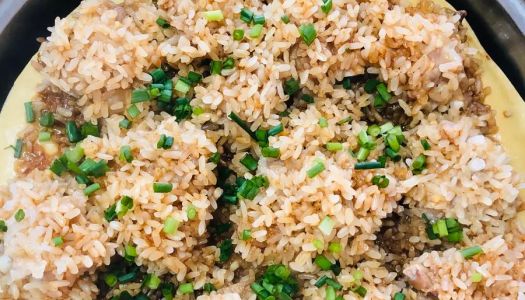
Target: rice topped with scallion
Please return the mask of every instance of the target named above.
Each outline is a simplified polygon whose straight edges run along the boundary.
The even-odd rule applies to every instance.
[[[56,21],[31,64],[44,78],[32,100],[24,103],[26,125],[13,145],[16,176],[0,187],[0,299],[283,299],[520,299],[525,297],[525,208],[518,195],[520,181],[500,143],[493,111],[483,100],[490,91],[482,82],[480,66],[485,54],[469,43],[464,15],[430,1],[345,0],[299,1],[85,0],[67,17]]]

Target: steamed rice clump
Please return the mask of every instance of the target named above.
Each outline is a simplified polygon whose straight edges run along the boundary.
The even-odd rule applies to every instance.
[[[3,246],[0,252],[0,294],[3,298],[30,299],[81,297],[92,297],[97,289],[94,285],[81,279],[99,266],[109,263],[111,257],[115,254],[116,244],[112,242],[104,230],[98,208],[93,206],[79,188],[73,178],[58,179],[48,171],[36,171],[24,178],[15,179],[7,186],[2,187],[0,199],[2,207],[0,217],[5,220],[9,230],[2,235]],[[15,214],[19,209],[23,209],[25,216],[21,221],[15,220]],[[76,282],[81,282],[84,290],[79,294],[78,286],[72,294],[72,289]],[[55,238],[61,238],[63,244],[56,246]]]
[[[282,1],[263,2],[166,0],[150,1],[85,0],[69,17],[58,19],[38,54],[36,65],[48,83],[74,97],[81,115],[74,121],[97,123],[101,135],[87,137],[79,144],[88,159],[107,161],[109,171],[95,180],[101,188],[87,197],[74,177],[39,170],[17,178],[0,189],[0,219],[7,221],[0,249],[0,298],[19,299],[38,298],[109,298],[126,293],[160,299],[159,289],[149,289],[146,275],[174,285],[176,299],[257,299],[250,285],[260,280],[269,266],[284,264],[299,284],[297,299],[323,299],[331,297],[329,286],[316,284],[325,275],[342,286],[335,292],[344,299],[390,299],[400,291],[410,300],[430,295],[442,299],[525,298],[523,264],[525,232],[523,204],[518,195],[519,180],[501,146],[490,108],[482,104],[485,93],[477,65],[482,56],[467,44],[462,14],[439,7],[429,1],[333,0],[331,10],[324,12],[320,2]],[[382,169],[356,170],[361,131],[390,122],[402,126],[403,141],[399,151],[400,161],[388,160]],[[152,89],[153,77],[147,72],[161,67],[175,86],[192,72],[203,74],[202,81],[192,84],[187,93],[173,88],[173,101],[186,97],[192,108],[184,119],[155,100],[136,103],[136,113],[129,110],[133,89]],[[429,237],[422,214],[434,220],[451,217],[463,227],[462,240],[456,243]],[[268,146],[279,150],[278,157],[264,157],[261,144],[228,116],[233,111],[254,131],[283,124],[283,131],[268,138]],[[268,187],[261,187],[253,200],[238,198],[236,203],[227,203],[228,188],[256,177],[268,179]],[[137,279],[110,286],[105,279],[121,256],[141,272]],[[384,107],[376,107],[376,94],[364,88],[367,78],[382,81],[392,97]],[[242,7],[266,18],[260,37],[249,37],[252,26],[239,19]],[[124,215],[108,220],[105,212],[127,195],[134,203]],[[386,150],[386,136],[379,135],[366,160],[381,160]],[[309,23],[316,29],[316,39],[307,46],[298,28]],[[210,75],[210,61],[223,61],[233,58],[233,66]],[[301,90],[294,96],[288,95],[282,83],[291,78],[297,79]],[[461,249],[479,245],[485,252],[467,260],[461,254]],[[256,169],[250,170],[242,161],[248,153],[258,159]],[[172,189],[166,193],[154,192],[153,183],[171,183]],[[224,20],[207,21],[206,12],[221,10]],[[412,163],[420,155],[427,157],[423,170],[415,170]],[[163,135],[174,138],[171,147],[156,146]],[[374,176],[384,176],[390,183],[382,188],[372,182]],[[323,269],[316,260],[322,254],[333,267]],[[314,176],[307,176],[310,169],[321,162],[323,170]],[[165,232],[166,220],[175,220],[176,230]],[[19,208],[27,215],[20,223],[13,219]],[[122,146],[129,147],[131,160],[122,159]],[[242,40],[232,38],[235,29],[245,30]],[[327,143],[340,143],[340,151],[327,150]],[[65,241],[59,248],[51,243],[58,235]],[[39,112],[47,109],[43,100],[33,107]],[[225,180],[226,167],[237,180]],[[51,132],[66,139],[61,127]],[[304,94],[313,97],[313,103],[304,102]],[[130,259],[127,250],[131,247],[137,254]],[[349,76],[351,87],[340,83]]]

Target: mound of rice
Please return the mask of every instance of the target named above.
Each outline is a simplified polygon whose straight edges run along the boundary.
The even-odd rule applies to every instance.
[[[0,193],[0,201],[2,208],[0,215],[9,229],[2,235],[3,245],[0,251],[0,297],[6,299],[42,299],[75,297],[79,299],[93,296],[97,289],[91,281],[82,280],[83,275],[110,261],[111,256],[115,254],[116,244],[110,241],[110,236],[105,233],[97,207],[90,203],[73,178],[58,179],[49,171],[34,171],[29,176],[12,181],[8,186],[2,186]],[[26,216],[20,221],[16,221],[14,215],[19,209],[23,209]],[[58,237],[63,238],[63,244],[59,247],[55,246],[53,239]],[[77,281],[81,282],[83,291],[76,287],[72,289]]]
[[[126,244],[137,247],[136,263],[145,272],[168,278],[173,283],[191,282],[195,291],[212,282],[218,290],[197,299],[257,299],[249,287],[270,264],[282,263],[290,267],[302,286],[298,298],[325,299],[328,290],[315,284],[321,275],[332,277],[343,286],[338,293],[346,299],[359,299],[354,290],[357,281],[367,291],[365,299],[388,299],[401,290],[411,300],[429,293],[441,299],[525,298],[523,265],[525,221],[513,221],[522,204],[518,196],[519,177],[512,169],[494,131],[492,112],[481,103],[486,92],[479,79],[479,53],[467,43],[461,14],[438,7],[429,1],[333,0],[329,14],[322,11],[319,2],[289,0],[266,2],[186,0],[130,1],[86,0],[69,17],[57,20],[49,38],[41,46],[36,64],[49,83],[74,96],[85,121],[98,121],[102,137],[89,136],[80,144],[88,158],[109,161],[110,171],[98,181],[103,188],[87,198],[72,177],[57,177],[46,171],[35,171],[0,188],[0,216],[8,225],[0,252],[0,296],[7,298],[93,298],[99,292],[94,283],[98,267],[109,264],[112,255],[124,255]],[[187,96],[195,110],[190,119],[182,121],[159,110],[154,101],[136,104],[140,112],[128,130],[119,127],[133,88],[142,87],[153,79],[147,72],[162,65],[174,83],[191,71],[205,75],[186,95],[174,89],[174,98]],[[358,134],[370,125],[389,121],[402,124],[405,142],[400,151],[402,162],[388,161],[384,169],[355,170]],[[240,177],[266,176],[270,183],[252,200],[241,200],[225,209],[215,169],[226,163]],[[427,238],[422,212],[433,218],[454,217],[464,226],[462,242],[453,245]],[[279,158],[263,158],[259,144],[227,116],[234,111],[254,130],[283,124],[284,131],[269,138],[269,145],[280,150]],[[233,256],[226,262],[218,262],[221,251],[209,226],[219,215],[232,223]],[[374,108],[374,93],[367,93],[357,75],[384,81],[393,97],[386,109]],[[243,6],[266,19],[259,38],[249,38],[250,27],[238,17]],[[124,196],[133,198],[133,207],[123,216],[109,222],[104,219],[104,211]],[[309,104],[284,94],[283,81],[292,78],[298,79],[302,93],[312,95],[315,103]],[[320,254],[340,263],[341,273],[321,270],[314,260]],[[233,58],[234,67],[209,76],[209,61]],[[299,32],[300,25],[312,23],[318,35],[312,45],[306,45]],[[136,296],[143,286],[138,281],[117,286],[105,298],[127,290]],[[460,248],[481,244],[485,253],[470,260],[462,258]],[[256,172],[250,172],[240,161],[248,152],[259,158]],[[413,159],[422,153],[427,157],[426,168],[419,175],[412,171]],[[385,151],[385,141],[379,136],[368,160],[377,160]],[[175,233],[167,235],[162,229],[168,216],[180,222]],[[171,193],[154,193],[153,182],[166,182],[174,185]],[[162,134],[175,138],[171,149],[159,149],[156,144]],[[205,20],[205,12],[220,9],[225,17],[221,22]],[[122,145],[131,147],[133,160],[129,163],[118,158]],[[306,173],[317,161],[322,161],[325,169],[312,179]],[[371,183],[374,175],[385,175],[390,184],[385,189]],[[26,219],[17,223],[12,216],[20,207],[26,211]],[[329,151],[325,146],[329,142],[341,142],[343,151]],[[57,234],[65,238],[62,248],[49,245]],[[239,41],[232,39],[234,29],[243,29],[246,37]],[[172,27],[160,29],[155,20],[162,16]],[[224,155],[218,165],[208,160],[217,151]],[[341,86],[341,79],[352,75],[352,88]],[[481,282],[470,281],[474,271],[484,276]],[[341,252],[328,251],[333,242],[341,246]],[[251,230],[251,239],[241,239],[244,230]],[[187,210],[195,208],[196,218],[189,219]],[[427,139],[431,148],[424,151],[421,140]],[[324,219],[333,224],[320,230]],[[327,120],[326,128],[319,125],[320,117]],[[290,18],[289,24],[280,20],[283,14]],[[194,299],[180,293],[179,298]]]

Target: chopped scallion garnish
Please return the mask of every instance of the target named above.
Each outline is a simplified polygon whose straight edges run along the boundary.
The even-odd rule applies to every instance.
[[[126,244],[124,248],[124,258],[129,261],[133,262],[136,256],[137,258],[137,251],[135,246],[128,244]],[[120,278],[119,281],[121,281]]]
[[[343,147],[342,143],[334,142],[330,142],[326,144],[326,148],[328,151],[332,151],[334,152],[339,151],[343,149]]]
[[[143,285],[152,290],[154,290],[158,288],[161,282],[161,279],[157,276],[154,274],[147,274],[144,279],[143,284]]]
[[[190,81],[186,79],[186,80],[181,77],[177,80],[177,81],[174,88],[175,90],[185,94],[189,91],[191,87],[191,83],[187,82]]]
[[[168,183],[154,182],[153,185],[153,189],[155,193],[168,193],[172,191],[173,187],[172,183]]]
[[[205,17],[207,20],[208,21],[222,21],[224,18],[224,16],[221,10],[215,10],[211,11],[208,11],[204,12]]]
[[[354,165],[354,169],[359,170],[369,169],[373,169],[384,168],[384,164],[378,161],[367,161],[363,162],[359,162]]]
[[[377,79],[371,79],[367,80],[364,86],[365,93],[366,92],[370,94],[375,92],[376,90],[377,85],[380,83]]]
[[[323,4],[321,6],[321,10],[326,14],[327,14],[331,11],[332,7],[332,0],[323,0]]]
[[[195,207],[192,205],[190,205],[186,210],[186,214],[189,220],[191,220],[195,219],[197,215],[197,211]]]
[[[255,15],[253,18],[254,25],[255,24],[259,24],[264,25],[265,23],[265,16],[263,15]]]
[[[193,293],[193,284],[191,283],[185,283],[180,285],[179,284],[178,291],[179,293],[184,294],[188,294]]]
[[[242,230],[241,239],[245,241],[251,239],[251,230],[247,229]]]
[[[479,246],[473,246],[471,247],[470,247],[460,250],[460,252],[465,259],[469,259],[475,256],[476,255],[483,253],[483,249]]]
[[[146,89],[136,89],[132,91],[131,98],[131,103],[133,104],[151,100],[151,96],[148,90]]]
[[[23,209],[18,209],[16,212],[14,217],[17,222],[18,222],[22,221],[25,217],[25,213]]]
[[[263,157],[278,158],[280,155],[280,150],[279,148],[267,147],[263,147],[261,150]]]
[[[25,102],[24,105],[26,120],[27,123],[32,123],[35,121],[35,117],[31,101],[27,102]]]
[[[220,251],[219,257],[219,261],[222,263],[227,261],[231,256],[233,253],[233,247],[232,240],[230,239],[226,239],[218,245],[218,247]]]
[[[84,149],[78,145],[65,151],[64,154],[68,161],[75,163],[77,163],[81,161],[84,156]]]
[[[234,68],[235,64],[235,62],[233,58],[232,57],[228,57],[225,61],[224,59],[223,66],[223,70],[230,69]]]
[[[87,122],[83,124],[82,124],[80,128],[81,133],[84,138],[90,136],[100,137],[100,130],[98,126],[98,125],[90,123],[92,122]]]
[[[477,272],[473,273],[472,272],[471,278],[471,282],[476,283],[480,282],[483,278],[483,275]]]
[[[246,8],[242,8],[240,12],[240,19],[244,22],[248,24],[250,24],[252,21],[254,16],[253,12]]]
[[[46,111],[42,113],[39,119],[39,122],[41,126],[46,127],[48,128],[53,126],[55,120],[53,114],[50,112]]]
[[[258,139],[254,132],[251,130],[249,125],[236,114],[233,112],[232,112],[227,116],[238,125],[245,131],[255,140],[257,141]]]
[[[125,118],[119,122],[119,127],[125,129],[129,129],[131,126],[131,121],[130,121],[126,118]]]
[[[304,24],[299,27],[299,32],[303,40],[308,46],[311,45],[316,38],[317,37],[317,33],[315,28],[314,25],[309,23],[310,24]]]
[[[15,143],[14,150],[14,158],[18,158],[17,159],[21,158],[23,151],[23,147],[24,143],[22,139],[17,139]]]
[[[249,153],[248,153],[244,155],[244,156],[240,161],[240,163],[244,166],[250,171],[254,171],[257,169],[258,161]]]
[[[342,250],[342,246],[340,242],[331,242],[328,247],[328,250],[333,253],[335,254],[339,254]]]
[[[314,259],[314,263],[322,270],[326,271],[331,269],[332,263],[323,255],[319,255]]]
[[[249,36],[252,38],[259,38],[261,34],[263,29],[263,25],[261,24],[257,24],[253,25],[249,32]]]
[[[426,164],[426,156],[422,154],[421,154],[413,160],[412,165],[413,172],[417,173],[415,174],[419,173],[425,168]]]
[[[59,247],[64,244],[63,238],[59,236],[60,237],[54,237],[52,240],[52,241],[54,245],[54,246]]]
[[[281,17],[281,21],[286,24],[288,24],[290,22],[290,18],[286,15],[282,15]]]
[[[312,178],[316,176],[325,170],[325,166],[322,160],[318,159],[316,159],[310,169],[307,170],[307,176],[310,178]]]
[[[170,25],[168,21],[163,18],[159,17],[158,17],[156,21],[156,22],[161,28],[165,28],[165,29],[170,27]]]
[[[360,285],[358,286],[357,287],[352,289],[352,291],[362,297],[365,297],[367,293],[367,289],[364,287]]]
[[[386,188],[389,184],[389,179],[384,175],[375,175],[372,179],[372,183],[380,188]]]
[[[290,96],[295,94],[295,93],[299,91],[300,88],[299,81],[294,78],[290,78],[285,81],[283,85],[283,89],[285,94]]]
[[[83,192],[84,192],[84,195],[88,196],[90,195],[101,188],[100,184],[99,183],[95,183],[86,187]]]
[[[429,143],[426,139],[422,139],[421,142],[422,145],[424,150],[429,150],[431,149],[431,145]]]
[[[405,296],[406,298],[405,294],[404,294],[400,292],[396,292],[394,295],[393,300],[405,300]]]
[[[4,220],[0,220],[0,232],[7,232],[8,228],[7,225],[6,225]]]
[[[213,75],[220,75],[222,70],[222,61],[211,61],[210,66],[210,73]]]
[[[352,121],[352,117],[351,116],[347,116],[349,117],[346,117],[342,119],[335,123],[338,125],[342,125],[348,123]]]
[[[307,94],[303,94],[301,97],[301,99],[307,103],[312,104],[310,103],[314,103],[314,97],[311,95]]]
[[[51,133],[46,131],[41,131],[40,133],[39,131],[38,139],[40,142],[44,142],[52,140],[51,139]]]
[[[327,236],[330,235],[332,231],[335,224],[335,223],[330,217],[326,216],[321,222],[319,225],[319,228],[322,233]]]
[[[128,145],[124,145],[120,147],[119,159],[121,160],[129,163],[132,162],[133,158],[132,152],[131,151],[131,147]]]
[[[117,284],[118,280],[116,275],[112,273],[111,273],[104,275],[104,281],[108,287],[112,288],[113,287]]]
[[[180,224],[180,223],[178,220],[171,216],[169,216],[164,220],[163,232],[167,234],[172,234],[176,232]]]
[[[268,136],[274,136],[280,133],[284,130],[282,123],[279,123],[279,124],[272,127],[268,130]]]
[[[76,143],[82,140],[82,135],[79,129],[75,123],[74,121],[67,121],[65,125],[65,129],[69,142],[74,143]]]
[[[233,39],[237,41],[241,41],[244,37],[244,30],[242,29],[235,29],[233,33]]]
[[[127,110],[128,113],[131,118],[137,118],[135,117],[139,116],[140,112],[139,108],[134,104],[132,104]]]
[[[319,125],[321,128],[325,128],[328,127],[328,123],[326,118],[322,117],[319,120]]]

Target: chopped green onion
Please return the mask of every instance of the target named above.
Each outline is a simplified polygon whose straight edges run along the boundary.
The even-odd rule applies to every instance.
[[[155,193],[168,193],[172,191],[173,187],[172,183],[168,183],[154,182],[153,185],[153,189]]]
[[[232,241],[231,239],[227,239],[220,243],[218,247],[220,251],[219,257],[219,261],[222,263],[227,261],[231,256],[233,253],[233,246]]]
[[[223,70],[230,69],[234,68],[235,63],[233,58],[232,57],[228,57],[223,63]]]
[[[126,162],[130,163],[133,160],[133,156],[131,152],[131,147],[128,145],[122,145],[120,149],[119,159]]]
[[[328,276],[324,275],[322,276],[316,281],[314,285],[319,288],[325,285],[327,281],[329,278]]]
[[[364,90],[369,94],[374,93],[376,89],[376,88],[380,82],[376,79],[371,79],[367,80],[364,86]]]
[[[91,136],[100,137],[100,130],[98,126],[98,125],[90,123],[91,122],[87,122],[83,124],[82,123],[80,130],[83,137]]]
[[[255,132],[256,139],[261,147],[264,147],[268,145],[268,131],[263,129],[257,129]]]
[[[389,184],[389,179],[384,175],[375,175],[372,179],[372,183],[380,188],[386,188]]]
[[[18,209],[16,212],[14,217],[17,222],[18,222],[22,221],[25,217],[25,213],[23,209]]]
[[[55,159],[51,165],[49,169],[58,176],[62,176],[61,175],[66,169],[65,165],[64,164],[61,160],[57,159]]]
[[[131,197],[127,196],[123,196],[116,204],[115,211],[117,217],[122,218],[132,207],[133,209],[133,200]]]
[[[320,269],[326,271],[331,269],[332,263],[323,255],[319,255],[315,258],[314,262]]]
[[[221,10],[215,10],[211,11],[208,11],[204,12],[205,17],[207,20],[208,21],[222,21],[224,18],[224,16]]]
[[[400,149],[400,145],[398,141],[397,137],[391,134],[388,134],[386,137],[386,141],[388,145],[391,150],[397,153]]]
[[[202,80],[202,75],[198,73],[191,71],[187,74],[188,81],[189,80],[193,86],[201,82]]]
[[[385,149],[385,154],[389,157],[395,162],[399,161],[401,158],[401,157],[398,153],[387,147]]]
[[[360,285],[361,286],[355,287],[357,288],[352,289],[352,291],[362,297],[365,297],[367,293],[367,289],[364,287]]]
[[[471,282],[476,283],[480,282],[483,278],[482,274],[481,274],[477,272],[476,272],[471,275]]]
[[[462,238],[463,240],[463,235],[462,231],[454,232],[450,232],[449,230],[449,233],[447,237],[447,241],[451,243],[456,243],[461,242]]]
[[[173,300],[174,296],[174,284],[170,282],[164,282],[160,284],[160,287],[161,293],[165,300]],[[206,287],[206,284],[205,285]]]
[[[93,183],[87,176],[83,175],[79,175],[75,176],[75,179],[78,184],[83,184],[87,186],[91,185]]]
[[[314,160],[314,163],[311,168],[307,170],[307,176],[310,178],[312,178],[316,176],[325,170],[325,166],[323,162],[319,159],[315,159],[317,160]]]
[[[361,130],[359,134],[358,135],[358,139],[359,145],[364,148],[370,150],[374,149],[376,145],[376,144],[368,135],[365,130]]]
[[[82,172],[95,177],[101,177],[105,175],[105,174],[109,169],[106,162],[102,160],[101,159],[98,163],[90,159],[85,159],[83,163],[79,166]]]
[[[246,154],[240,161],[241,164],[251,171],[255,171],[257,168],[258,161],[249,153],[246,153]]]
[[[22,139],[17,139],[15,143],[14,150],[14,158],[18,158],[17,159],[21,158],[23,150],[23,147],[24,143]]]
[[[265,23],[265,16],[263,15],[255,15],[253,18],[254,25],[255,24],[259,24],[264,25]]]
[[[240,19],[244,22],[248,24],[250,24],[252,21],[254,16],[253,12],[246,8],[242,8],[240,12]]]
[[[331,242],[328,247],[328,250],[333,253],[336,254],[340,253],[342,250],[342,246],[340,242]]]
[[[278,158],[280,155],[280,150],[279,148],[267,147],[263,147],[261,150],[263,157]]]
[[[335,226],[335,222],[328,216],[326,216],[321,222],[319,225],[319,228],[322,233],[327,236],[331,234],[332,231],[334,226]]]
[[[282,15],[281,17],[281,21],[286,24],[288,24],[290,21],[289,17],[286,15]]]
[[[150,98],[157,98],[161,93],[160,89],[156,88],[151,88],[148,92],[150,96]]]
[[[245,241],[251,239],[251,230],[247,229],[242,230],[241,239]]]
[[[162,102],[169,103],[171,100],[173,95],[173,91],[170,89],[165,89],[161,91],[159,96],[158,99],[158,100]]]
[[[191,86],[186,80],[182,79],[182,77],[177,80],[177,81],[174,88],[178,91],[185,94],[186,93],[190,90]]]
[[[53,114],[50,112],[47,111],[42,113],[39,119],[39,122],[41,126],[46,127],[48,128],[53,126],[55,121]]]
[[[136,280],[138,276],[138,273],[136,271],[128,273],[118,276],[118,282],[122,284],[124,283],[128,283]],[[132,297],[126,290],[119,295],[120,299],[124,298],[125,299],[131,299]],[[134,260],[133,258],[129,258],[128,262],[129,261],[133,261]],[[127,296],[123,296],[123,294],[125,295]]]
[[[160,27],[165,29],[170,27],[170,25],[168,21],[160,17],[158,17],[156,21],[157,25],[161,26]]]
[[[235,29],[233,33],[233,39],[237,41],[241,41],[244,37],[244,30],[242,29]]]
[[[324,242],[322,240],[316,239],[312,241],[312,243],[317,250],[323,250],[324,246]]]
[[[35,121],[35,117],[31,101],[27,102],[25,102],[24,105],[26,120],[27,123],[32,123]]]
[[[421,172],[425,167],[426,163],[426,156],[421,154],[417,158],[413,160],[412,165],[412,169],[417,173]]]
[[[387,122],[389,123],[386,123],[380,126],[380,130],[381,134],[384,134],[390,132],[394,127],[392,123],[391,122]]]
[[[321,128],[325,128],[328,127],[328,123],[326,119],[327,118],[321,117],[319,120],[319,125]]]
[[[326,149],[329,151],[335,151],[333,152],[339,151],[343,149],[343,147],[342,143],[334,142],[330,142],[326,144]]]
[[[336,296],[336,294],[335,289],[331,286],[327,286],[325,294],[325,300],[335,300]]]
[[[381,128],[377,125],[374,124],[374,125],[369,126],[367,129],[367,133],[372,136],[375,137],[376,137],[380,134],[381,130]]]
[[[54,246],[58,247],[60,246],[64,243],[63,238],[59,236],[60,237],[55,237],[52,239]]]
[[[469,259],[475,256],[475,255],[483,253],[483,251],[481,247],[479,246],[474,246],[470,247],[460,250],[460,252],[465,259]]]
[[[245,180],[240,186],[238,189],[237,194],[238,196],[246,199],[253,200],[259,192],[259,188],[256,183],[251,180]]]
[[[191,116],[193,110],[187,98],[179,98],[175,100],[175,109],[174,107],[173,113],[176,117],[177,122],[179,122]]]
[[[364,275],[362,271],[358,269],[357,269],[352,272],[352,278],[353,276],[354,280],[359,281],[364,278],[363,277]]]
[[[83,192],[84,192],[84,195],[88,196],[94,192],[100,189],[101,187],[99,183],[95,183],[86,187]]]
[[[441,219],[436,222],[437,230],[438,231],[437,233],[440,237],[444,237],[448,235],[448,229],[447,231],[446,221],[443,219]]]
[[[221,157],[219,152],[215,152],[217,153],[214,153],[210,156],[209,161],[210,162],[217,164],[221,161],[220,160]]]
[[[193,111],[192,111],[195,116],[198,116],[204,113],[204,109],[201,107],[195,106],[197,107],[193,107]]]
[[[78,142],[82,140],[82,135],[80,131],[76,125],[74,121],[67,121],[65,125],[65,129],[69,142],[74,143]]]
[[[314,103],[314,99],[313,96],[312,96],[308,94],[303,94],[301,97],[301,99],[307,103]]]
[[[8,228],[7,225],[6,225],[4,220],[0,220],[0,232],[7,232]]]
[[[136,118],[140,113],[140,111],[138,107],[134,104],[132,104],[127,110],[127,111],[131,118]]]
[[[304,24],[299,27],[299,33],[303,40],[308,46],[311,45],[316,38],[317,37],[317,33],[315,28],[313,24],[307,23],[309,24]]]
[[[263,25],[261,24],[256,24],[254,25],[253,25],[249,32],[249,36],[252,38],[256,38],[260,37],[261,34],[263,29]]]
[[[290,96],[295,94],[295,93],[299,91],[300,88],[299,81],[294,78],[290,78],[285,81],[283,85],[283,89],[285,94]]]
[[[392,97],[392,96],[389,92],[385,84],[383,83],[379,83],[376,87],[377,90],[382,99],[386,102],[388,102]]]
[[[167,137],[165,134],[161,134],[161,135],[158,141],[157,142],[156,148],[159,149],[163,148],[166,141],[166,137]]]
[[[268,136],[274,136],[282,132],[284,128],[283,127],[282,123],[279,123],[279,124],[272,127],[268,130]]]
[[[118,280],[116,275],[111,273],[104,275],[104,281],[108,287],[112,288],[113,287],[117,284]]]
[[[189,294],[193,292],[193,284],[191,283],[185,283],[180,285],[179,284],[178,291],[179,293],[184,294]]]
[[[166,79],[166,73],[161,69],[163,68],[158,68],[151,71],[150,74],[152,77],[152,79],[153,83],[163,83]]]
[[[347,90],[350,90],[352,88],[351,77],[344,77],[342,81],[343,88]],[[328,0],[328,1],[331,5],[332,1],[332,0]]]
[[[216,291],[216,290],[215,286],[211,283],[207,282],[209,283],[205,283],[203,287],[203,291],[207,293],[211,293],[212,291]]]
[[[321,6],[321,10],[326,14],[327,14],[331,11],[332,7],[332,0],[323,0],[323,4]]]
[[[197,211],[195,207],[192,205],[191,205],[187,208],[186,213],[186,214],[189,220],[191,220],[195,219],[197,215]]]
[[[52,140],[51,139],[51,134],[50,132],[42,131],[40,133],[39,131],[38,139],[40,142],[44,142]]]
[[[358,170],[373,169],[384,168],[384,164],[378,161],[366,161],[364,162],[359,162],[354,165],[354,169]]]
[[[104,211],[104,217],[108,223],[112,221],[117,217],[116,208],[116,204],[113,204]]]
[[[429,143],[426,139],[422,139],[421,142],[422,145],[424,150],[429,150],[431,149],[431,145]]]
[[[131,126],[131,121],[130,121],[126,118],[124,116],[124,120],[123,118],[119,123],[119,127],[125,129],[129,129]]]
[[[375,95],[374,97],[374,101],[373,103],[374,107],[382,107],[388,103],[389,102],[387,102],[379,95]]]
[[[137,252],[136,247],[129,244],[126,244],[124,248],[124,254],[125,254],[124,258],[129,261],[134,261],[134,258],[137,257]]]
[[[358,151],[356,157],[359,162],[361,162],[365,161],[368,157],[370,153],[370,150],[363,147],[361,147]]]
[[[73,148],[66,150],[64,154],[68,161],[75,163],[77,163],[81,161],[85,154],[84,153],[84,149],[78,145]]]
[[[161,279],[157,276],[154,274],[147,274],[144,280],[144,281],[143,285],[152,290],[154,290],[158,288],[161,282]]]
[[[171,216],[168,216],[164,222],[163,231],[164,233],[168,234],[172,234],[176,232],[180,224],[180,223],[178,220]]]
[[[349,117],[346,117],[342,119],[337,122],[336,121],[336,125],[342,125],[348,123],[352,121],[352,117],[351,116],[347,116]]]
[[[151,96],[147,89],[135,89],[137,90],[133,90],[131,96],[131,103],[133,104],[147,101],[151,100]]]
[[[220,75],[222,70],[222,61],[212,61],[210,64],[210,71],[212,75]]]
[[[233,112],[232,112],[227,116],[238,125],[251,136],[254,140],[258,140],[257,136],[255,134],[250,128],[250,126],[237,115]]]
[[[404,294],[400,292],[396,292],[394,295],[393,300],[405,300],[405,296],[406,298],[405,294]]]
[[[337,290],[340,290],[344,287],[341,284],[334,280],[330,278],[329,277],[326,281],[326,285],[327,284],[331,287]]]

